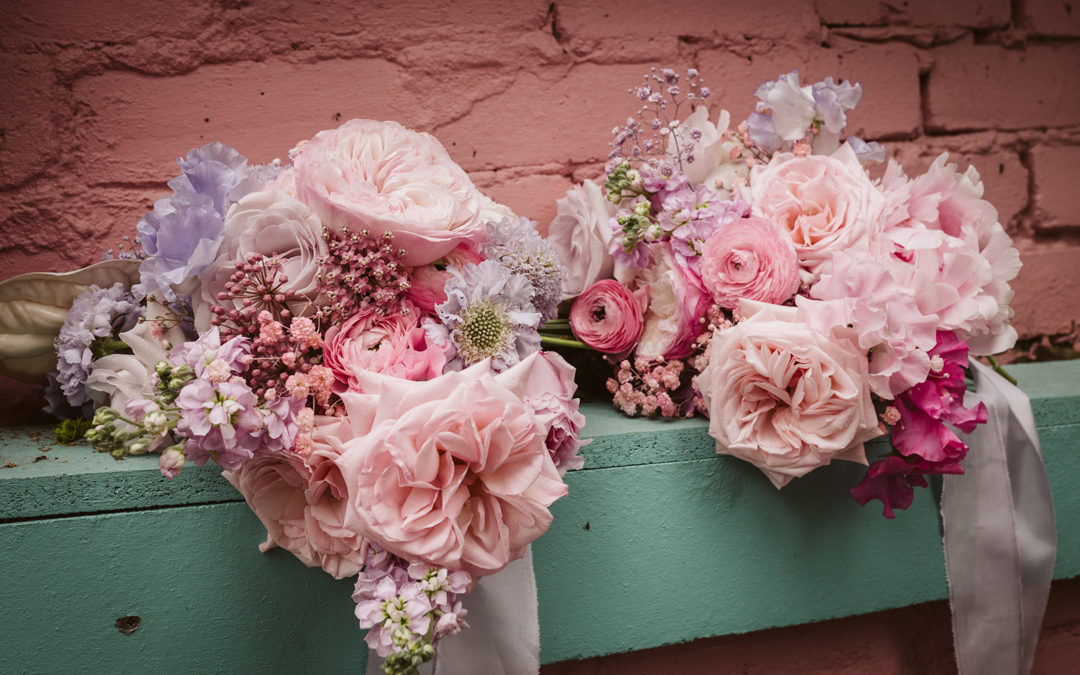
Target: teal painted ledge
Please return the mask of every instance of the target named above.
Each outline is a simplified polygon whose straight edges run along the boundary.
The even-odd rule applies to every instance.
[[[777,492],[755,468],[727,457],[716,457],[703,420],[668,422],[626,419],[604,405],[587,405],[587,468],[567,475],[571,495],[554,504],[555,524],[534,546],[544,663],[636,650],[701,638],[853,615],[947,597],[938,514],[932,491],[922,491],[911,508],[887,522],[876,503],[861,508],[846,494],[863,469],[846,463],[825,467]],[[50,446],[43,430],[7,429],[0,434],[0,589],[0,652],[13,672],[143,672],[159,669],[187,672],[359,672],[366,653],[352,613],[348,582],[336,582],[279,550],[261,556],[255,549],[266,533],[216,469],[190,467],[172,484],[159,477],[154,457],[116,461],[82,447]],[[1032,399],[1056,507],[1059,545],[1056,578],[1080,576],[1080,361],[1021,365],[1009,368]],[[113,623],[124,616],[140,616],[140,629],[123,636]]]

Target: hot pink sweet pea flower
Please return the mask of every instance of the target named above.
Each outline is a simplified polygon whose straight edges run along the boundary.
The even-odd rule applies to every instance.
[[[365,550],[364,539],[358,532],[344,526],[346,484],[335,462],[352,432],[347,419],[317,417],[312,435],[312,449],[306,457],[293,452],[260,453],[237,470],[224,472],[224,477],[241,492],[249,506],[267,529],[267,542],[259,547],[264,552],[276,545],[288,550],[309,567],[317,566],[338,579],[355,575],[363,566]]]
[[[744,301],[740,307],[745,319],[734,326],[714,333],[709,363],[696,380],[710,417],[710,433],[716,440],[717,453],[734,455],[759,467],[777,487],[837,459],[866,463],[863,442],[882,434],[868,385],[866,353],[848,340],[815,332],[803,319],[799,309]]]
[[[644,317],[644,326],[635,353],[640,357],[651,358],[676,359],[686,357],[694,351],[696,338],[704,331],[706,323],[703,319],[710,304],[710,297],[692,273],[678,263],[669,243],[661,243],[650,246],[650,263],[634,280],[637,290],[648,290],[648,307]]]
[[[410,130],[397,123],[357,119],[346,122],[336,129],[323,131],[299,146],[294,161],[297,194],[331,230],[336,232],[346,227],[356,232],[365,229],[376,235],[393,230],[395,245],[405,249],[403,264],[417,267],[437,260],[463,242],[479,243],[484,237],[485,227],[481,214],[485,200],[469,178],[434,137]]]
[[[483,576],[496,572],[524,553],[525,547],[547,529],[553,517],[547,507],[567,492],[546,448],[544,438],[532,414],[517,396],[495,380],[486,361],[427,382],[412,382],[374,375],[361,379],[361,387],[367,394],[344,393],[342,397],[354,424],[360,419],[367,431],[347,443],[343,454],[336,460],[350,492],[346,524],[400,557]]]
[[[571,308],[569,319],[573,333],[584,343],[601,352],[615,354],[627,352],[635,346],[644,326],[643,316],[647,303],[646,291],[635,293],[617,281],[608,278],[592,285],[576,299]]]
[[[799,288],[798,264],[794,247],[789,238],[783,235],[773,223],[757,217],[750,217],[734,221],[714,232],[705,243],[700,262],[702,280],[716,303],[722,307],[732,309],[737,306],[740,299],[755,300],[779,305],[793,295]]]
[[[787,153],[776,153],[768,165],[753,168],[750,180],[750,198],[753,214],[774,222],[791,238],[797,252],[801,280],[806,283],[814,282],[835,252],[843,250],[875,250],[883,225],[884,197],[870,180],[851,148],[845,144],[831,156],[813,155],[802,157]]]

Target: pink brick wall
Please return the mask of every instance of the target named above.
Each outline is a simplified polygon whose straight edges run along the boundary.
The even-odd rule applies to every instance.
[[[558,199],[572,182],[599,175],[610,128],[635,107],[624,91],[652,66],[699,67],[721,103],[738,115],[750,111],[755,85],[797,66],[810,81],[830,75],[863,82],[866,94],[850,130],[883,142],[912,169],[923,167],[945,149],[976,165],[1025,259],[1014,302],[1021,335],[1069,332],[1080,319],[1080,102],[1080,5],[1061,0],[816,0],[665,0],[580,1],[562,0],[398,0],[372,3],[349,0],[4,0],[0,25],[0,275],[81,267],[129,234],[175,172],[175,156],[211,140],[225,140],[257,162],[283,156],[296,141],[351,117],[391,118],[438,135],[452,154],[492,196],[546,225]],[[742,654],[766,671],[795,638],[806,651],[834,641],[835,633],[809,630],[746,643]],[[1075,662],[1080,643],[1074,617],[1043,642],[1042,664]],[[2,419],[22,419],[39,405],[30,389],[3,380]],[[937,671],[913,653],[895,649],[873,668],[885,672]],[[822,664],[822,672],[866,672],[857,664],[835,670],[824,646],[815,661],[805,651],[788,665]],[[895,625],[909,616],[896,614],[873,640],[898,641]],[[928,653],[948,663],[948,635]],[[591,670],[554,672],[626,672],[614,661]],[[1080,606],[1074,591],[1068,608]]]
[[[1080,9],[1059,0],[910,0],[904,3],[852,0],[717,2],[712,0],[592,2],[466,0],[448,7],[433,0],[363,3],[347,0],[293,1],[194,0],[179,4],[162,0],[13,0],[0,15],[0,206],[0,267],[6,275],[37,269],[62,270],[85,264],[128,234],[173,173],[175,156],[210,140],[226,140],[257,162],[283,156],[294,142],[350,117],[392,118],[437,134],[483,189],[546,226],[557,199],[573,181],[599,174],[610,127],[635,107],[624,90],[652,65],[698,66],[712,86],[717,100],[738,116],[750,111],[754,86],[796,66],[811,80],[830,74],[864,83],[865,95],[850,130],[886,143],[909,167],[921,167],[945,149],[976,165],[1028,264],[1015,285],[1018,328],[1023,336],[1070,331],[1080,316],[1080,210],[1075,186],[1080,152],[1080,90],[1074,79],[1080,60]]]

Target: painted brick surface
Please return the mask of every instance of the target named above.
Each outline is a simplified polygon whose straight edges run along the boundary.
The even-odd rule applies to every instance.
[[[1080,88],[1075,87],[1075,74],[1080,64],[1080,46],[1072,44],[1054,45],[1032,45],[1024,49],[1004,49],[998,45],[961,44],[935,50],[926,90],[927,128],[931,130],[954,131],[977,129],[1018,129],[1080,125]]]
[[[1077,181],[1075,175],[1076,167],[1080,166],[1080,146],[1039,146],[1032,149],[1032,163],[1033,171],[1040,188],[1036,205],[1038,217],[1037,224],[1041,228],[1080,226],[1080,193],[1077,189]]]

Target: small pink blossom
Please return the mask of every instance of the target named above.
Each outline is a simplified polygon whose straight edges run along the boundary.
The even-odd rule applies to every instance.
[[[643,316],[647,301],[646,291],[635,293],[616,280],[606,279],[593,284],[576,299],[571,308],[569,321],[573,332],[581,341],[599,351],[612,354],[627,352],[635,346],[641,334],[644,325]]]
[[[781,304],[795,293],[799,286],[799,271],[795,250],[789,238],[781,233],[775,224],[760,218],[752,217],[733,222],[713,233],[706,242],[701,259],[701,274],[703,282],[718,305],[730,309],[738,305],[740,298],[776,304]]]

